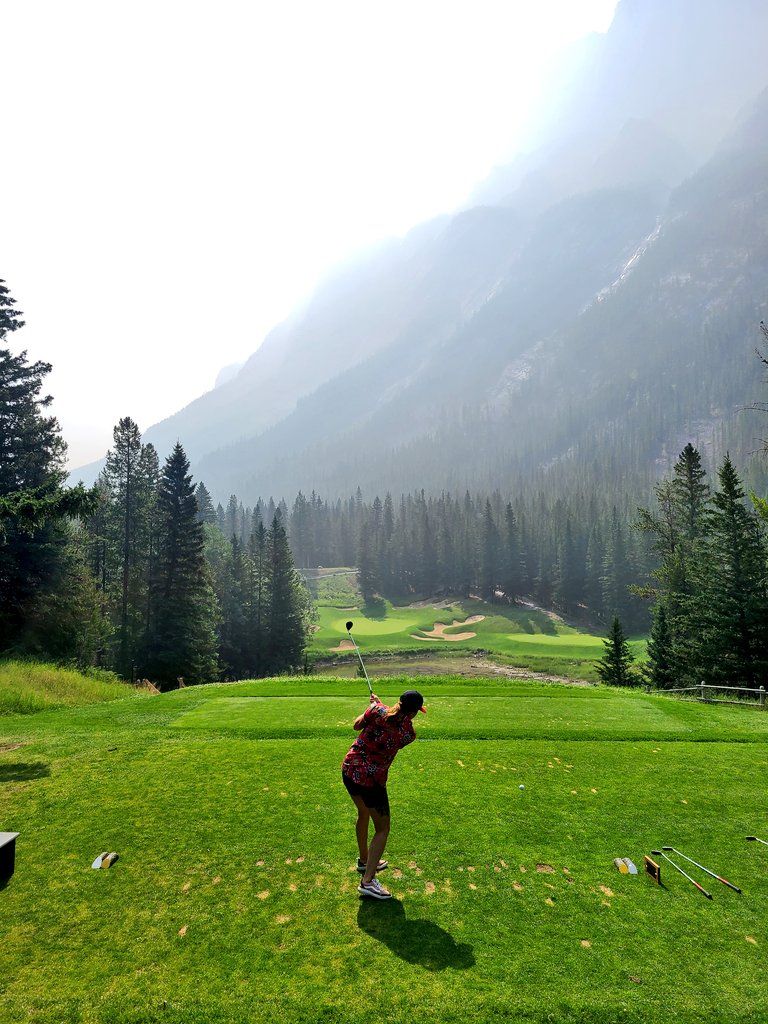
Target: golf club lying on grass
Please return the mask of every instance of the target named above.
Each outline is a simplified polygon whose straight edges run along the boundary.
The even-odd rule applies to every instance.
[[[749,841],[756,841],[765,845],[768,845],[768,842],[755,836],[748,836],[744,838]]]
[[[346,629],[349,637],[356,651],[367,682],[370,694],[373,695],[372,687],[358,647],[357,646],[355,641],[350,632],[354,623],[351,620],[346,622]]]
[[[668,850],[688,861],[698,868],[719,881],[739,894],[742,890],[725,879],[684,854],[675,848],[670,846],[664,846],[663,850]]]
[[[712,900],[712,895],[708,892],[661,850],[652,850],[651,853],[655,856],[661,856],[666,860],[680,873],[687,879],[708,899]]]

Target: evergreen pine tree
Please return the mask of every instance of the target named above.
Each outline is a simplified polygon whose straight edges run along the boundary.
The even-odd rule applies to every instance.
[[[648,658],[645,674],[649,684],[658,689],[670,689],[675,687],[677,682],[677,674],[675,670],[675,659],[672,644],[672,638],[664,603],[658,604],[654,612],[652,626],[647,648]]]
[[[707,536],[705,556],[695,571],[700,584],[696,612],[702,658],[701,673],[706,680],[725,685],[756,687],[764,679],[768,661],[768,589],[766,585],[766,550],[754,511],[745,505],[742,485],[730,459],[727,455],[718,474],[720,485],[706,514]]]
[[[189,684],[212,682],[218,672],[216,628],[218,608],[204,554],[204,529],[197,516],[197,506],[187,458],[181,445],[177,443],[163,468],[158,495],[159,527],[159,559],[153,582],[154,620],[152,624],[149,653],[145,670],[147,675],[165,688],[172,687],[180,677]]]
[[[88,619],[94,610],[85,591],[76,598],[75,587],[81,573],[68,549],[73,536],[66,525],[66,517],[93,513],[96,507],[95,492],[87,492],[81,487],[67,490],[62,487],[67,474],[63,466],[66,450],[56,419],[43,414],[52,401],[51,396],[40,397],[44,378],[52,368],[45,362],[28,363],[25,351],[15,357],[6,345],[6,337],[24,325],[7,288],[0,280],[0,649],[40,654],[56,645],[56,657],[64,657],[68,648],[72,657],[78,657],[75,625],[70,615],[83,602]],[[69,608],[54,596],[63,586],[69,596]],[[67,580],[66,564],[73,568],[72,578]],[[89,590],[91,583],[82,578],[83,585]],[[67,634],[71,634],[72,644],[67,647]]]
[[[268,605],[267,616],[267,671],[271,674],[279,674],[296,670],[302,665],[306,646],[308,598],[300,577],[295,570],[280,512],[276,510],[267,538]]]
[[[597,663],[597,672],[602,682],[608,685],[617,686],[636,686],[638,681],[631,668],[634,659],[619,618],[614,616],[608,638],[603,641],[605,650],[603,658]]]

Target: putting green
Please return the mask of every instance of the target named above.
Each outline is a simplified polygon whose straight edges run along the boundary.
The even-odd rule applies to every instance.
[[[355,637],[392,635],[416,628],[419,618],[415,612],[408,616],[397,611],[380,620],[369,619],[362,616],[355,618],[351,634]],[[344,618],[331,620],[330,626],[325,626],[338,634],[340,640],[347,637],[346,622],[350,620]]]

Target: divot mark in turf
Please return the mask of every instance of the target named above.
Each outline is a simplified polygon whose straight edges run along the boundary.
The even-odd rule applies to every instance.
[[[457,764],[461,767],[465,767],[464,763],[461,760],[457,760]]]
[[[642,984],[642,979],[638,976],[630,975],[628,977],[630,981],[636,984]]]
[[[289,923],[291,919],[290,916],[281,914],[276,916],[274,920],[279,925],[283,925]]]
[[[543,863],[538,863],[536,866],[536,871],[540,873],[545,873],[550,874],[554,873],[554,869],[551,865]]]
[[[604,885],[600,885],[599,888],[602,893],[607,896],[611,897],[615,894],[609,887]]]
[[[468,866],[467,869],[468,872],[473,872],[476,870],[474,866]]]
[[[477,890],[477,886],[475,884],[471,883],[469,883],[469,889],[472,890],[476,891]]]
[[[288,888],[290,892],[294,892],[298,891],[298,887],[296,884],[292,883],[290,884],[289,884]]]
[[[221,880],[221,876],[215,876],[212,880],[212,884],[215,885],[220,883],[222,879]]]
[[[188,927],[189,926],[185,925],[177,932],[180,937],[184,937],[187,933]]]
[[[392,878],[399,879],[403,877],[403,873],[400,869],[396,868],[392,870]],[[355,870],[354,868],[351,870]]]
[[[191,889],[191,885],[192,885],[191,881],[187,881],[182,887],[181,891],[185,893],[190,891],[189,890]]]
[[[417,865],[415,861],[410,861],[407,866],[410,869],[416,869]]]
[[[264,866],[265,862],[264,860],[258,860],[255,862],[255,866],[260,867]]]
[[[291,865],[293,862],[291,858],[286,858],[285,860],[285,864],[287,865]]]
[[[513,880],[512,886],[515,891],[520,892],[524,891],[524,887],[517,880]]]
[[[270,894],[268,890],[264,890],[256,894],[256,895],[259,900],[266,900]]]
[[[425,882],[425,893],[429,894],[433,894],[435,891],[435,884],[431,882]]]
[[[521,873],[525,873],[527,870],[527,868],[525,866],[521,865],[519,866],[519,870]]]
[[[757,941],[753,936],[747,935],[745,938],[747,942],[754,945],[758,945]]]
[[[301,857],[296,858],[296,863],[299,864],[303,863],[305,861],[305,857],[303,856],[299,856]]]
[[[544,902],[548,905],[553,907],[555,906],[555,902],[554,901],[551,897],[547,897]]]
[[[592,945],[590,941],[585,939],[581,939],[580,945],[584,948],[591,948],[591,944]]]

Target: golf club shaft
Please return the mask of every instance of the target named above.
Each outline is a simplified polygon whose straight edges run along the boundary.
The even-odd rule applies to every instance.
[[[736,892],[741,893],[741,889],[734,885],[724,878],[687,856],[677,849],[672,847],[666,847],[663,849],[668,849],[689,862],[709,875]]]
[[[373,694],[371,682],[369,678],[358,647],[350,631],[346,630],[350,639],[356,651],[367,682],[370,694]]]
[[[768,842],[755,836],[747,836],[746,839],[749,840],[756,841],[763,844],[764,845],[768,845]]]
[[[650,851],[655,855],[660,855],[688,880],[707,898],[711,900],[712,898],[711,894],[704,889],[698,882],[689,875],[678,865],[662,851]]]

